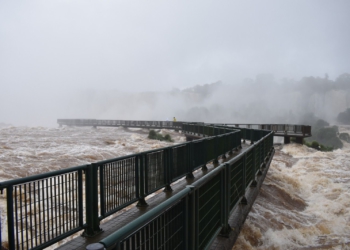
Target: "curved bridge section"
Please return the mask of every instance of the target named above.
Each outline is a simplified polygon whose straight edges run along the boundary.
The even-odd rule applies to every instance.
[[[224,124],[216,124],[152,121],[73,120],[59,120],[59,125],[85,126],[117,126],[174,129],[203,138],[173,146],[107,160],[48,173],[0,183],[0,189],[6,192],[7,212],[7,235],[8,249],[43,249],[81,230],[84,237],[79,237],[60,249],[85,249],[89,243],[98,242],[108,249],[207,249],[233,243],[253,203],[274,155],[273,140],[274,132],[270,130],[237,127]],[[108,233],[101,221],[135,202],[139,208],[137,219],[130,220],[121,216],[118,221],[116,230]],[[140,209],[149,206],[146,197],[163,188],[168,194],[166,200],[147,210]],[[185,186],[178,192],[172,192],[175,182],[182,181],[183,176],[189,185]],[[251,140],[251,146],[241,143],[245,140]],[[218,235],[226,236],[230,243],[221,239]]]
[[[215,123],[192,123],[190,124],[204,125],[208,126],[221,127],[228,127],[238,129],[245,133],[250,133],[245,131],[258,130],[266,130],[273,131],[275,136],[284,137],[284,144],[290,143],[292,137],[296,142],[302,144],[305,137],[311,137],[311,126],[304,125],[282,124],[237,124],[227,123],[223,124]],[[106,127],[116,127],[121,126],[135,128],[164,129],[169,129],[182,130],[184,124],[190,123],[188,122],[158,121],[120,120],[107,120],[85,119],[58,119],[57,121],[60,126],[66,125],[69,126],[91,126],[95,128],[99,126]],[[199,131],[191,131],[192,135],[187,133],[186,134],[190,140],[200,138],[193,136],[195,132],[201,136],[209,136],[206,134],[204,134]],[[255,140],[252,138],[248,135],[248,140]]]

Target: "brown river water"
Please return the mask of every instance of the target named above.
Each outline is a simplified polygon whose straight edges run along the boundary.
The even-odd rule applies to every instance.
[[[350,249],[350,144],[344,143],[344,148],[331,152],[320,152],[301,145],[294,144],[275,146],[276,152],[268,173],[257,199],[244,225],[241,233],[233,249]],[[176,144],[186,141],[184,137],[176,132],[163,130],[162,133],[169,133],[175,139],[173,143],[156,141],[147,139],[148,130],[116,128],[65,127],[59,128],[30,127],[1,127],[0,132],[0,181],[18,178],[121,156]],[[0,194],[0,203],[3,238],[6,232],[5,198]],[[341,128],[342,132],[350,132],[350,128]],[[54,249],[58,244],[46,249]]]
[[[344,148],[329,152],[321,152],[302,145],[294,144],[275,146],[276,152],[269,170],[258,197],[253,206],[252,210],[248,216],[237,241],[233,249],[257,249],[261,250],[274,249],[282,250],[287,249],[350,249],[350,144],[344,142]],[[341,132],[350,132],[348,128],[340,128]]]

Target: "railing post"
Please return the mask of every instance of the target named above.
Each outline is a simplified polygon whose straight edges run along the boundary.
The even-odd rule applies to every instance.
[[[146,185],[145,178],[145,170],[146,172],[145,163],[145,154],[141,154],[136,157],[136,174],[138,182],[138,200],[139,198],[137,205],[139,207],[143,207],[148,206],[148,205],[145,200],[145,183]]]
[[[186,179],[192,179],[194,178],[193,171],[192,173],[194,166],[194,155],[193,157],[194,151],[194,146],[193,142],[191,142],[186,145],[187,163],[186,163],[188,166],[187,172]]]
[[[215,158],[213,162],[213,164],[218,164],[219,162],[218,163],[219,149],[219,145],[218,138],[219,140],[218,136],[215,136],[214,139],[215,148],[214,152]]]
[[[190,229],[190,224],[191,226],[190,219],[191,217],[189,216],[191,212],[190,209],[189,198],[189,194],[184,198],[185,200],[185,208],[183,212],[184,214],[184,232],[183,236],[184,240],[185,247],[184,245],[184,250],[188,250],[192,249],[190,247],[191,244],[190,243],[191,236],[190,235],[191,230]]]
[[[191,189],[191,191],[188,195],[188,206],[187,217],[189,221],[188,222],[188,249],[192,250],[196,250],[197,248],[198,226],[197,219],[198,221],[198,207],[196,204],[196,191],[194,190],[194,186],[189,185],[185,187],[187,187]]]
[[[253,150],[253,178],[254,178],[250,186],[252,187],[256,187],[257,186],[257,182],[255,176],[256,176],[257,168],[260,166],[257,166],[257,159],[256,155],[258,150],[260,150],[259,145],[261,142],[260,140],[260,143],[256,143],[254,146],[252,152]]]
[[[164,149],[164,156],[163,163],[165,178],[165,183],[166,185],[164,189],[164,192],[173,191],[170,185],[172,179],[173,173],[173,153],[172,148],[168,147],[169,148]]]
[[[93,163],[93,164],[87,166],[86,175],[86,216],[87,228],[86,226],[84,233],[83,231],[83,236],[88,237],[92,237],[102,232],[102,230],[99,225],[98,212],[98,165]]]
[[[229,215],[229,214],[230,194],[229,196],[230,181],[229,164],[225,163],[225,167],[224,168],[222,172],[221,170],[221,191],[222,199],[221,201],[222,205],[221,209],[223,210],[222,213],[222,225],[223,225],[221,230],[220,235],[224,237],[229,237],[230,229],[231,229],[228,223]]]
[[[83,205],[83,170],[78,170],[78,187],[79,191],[78,195],[79,211],[79,226],[83,227],[84,221],[83,214],[84,216]],[[86,167],[84,171],[85,173],[86,169]]]
[[[265,138],[260,141],[259,157],[258,161],[258,165],[259,167],[262,161],[264,159],[262,158],[265,153],[264,153],[265,151],[267,138]]]
[[[243,170],[242,172],[243,176],[242,185],[243,183],[242,187],[243,191],[242,189],[243,196],[241,200],[241,204],[246,205],[247,205],[247,200],[245,196],[244,197],[246,186],[246,161],[247,153],[244,153],[243,160],[243,165],[242,163]]]
[[[221,150],[219,153],[218,151],[218,155],[221,155],[222,154],[222,159],[225,160],[226,158],[226,154],[227,144],[226,140],[227,142],[226,136],[221,136],[219,137],[218,135],[218,145],[217,145],[219,149],[222,148],[224,149],[222,153]],[[224,146],[221,145],[223,142]]]
[[[244,144],[246,140],[246,132],[247,134],[246,128],[242,128],[241,130],[243,141]]]
[[[103,166],[100,166],[99,169],[100,174],[99,176],[100,194],[100,206],[101,216],[103,216],[104,218],[106,209],[105,206],[105,196],[104,183],[104,179]]]
[[[260,165],[260,169],[258,175],[262,175],[262,173],[266,167],[266,162],[265,160],[266,156],[266,152],[268,152],[264,150],[264,154],[262,156],[262,161],[261,161],[262,163]],[[264,139],[267,140],[270,138],[268,137],[266,138]]]
[[[7,213],[8,235],[8,239],[9,249],[16,249],[15,246],[14,226],[14,220],[13,215],[14,217],[13,200],[13,186],[11,185],[9,186],[8,186],[6,190],[7,206]]]
[[[204,153],[203,155],[202,153],[203,157],[203,161],[204,163],[202,167],[202,171],[207,171],[208,169],[206,165],[207,163],[207,159],[206,155],[208,154],[208,140],[206,139],[204,140],[203,141],[203,145],[202,149]]]

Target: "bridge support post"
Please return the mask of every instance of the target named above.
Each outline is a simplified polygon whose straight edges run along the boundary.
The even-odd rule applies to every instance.
[[[296,137],[296,143],[301,144],[303,144],[303,137]]]
[[[284,144],[289,144],[290,142],[290,137],[288,136],[284,136]]]

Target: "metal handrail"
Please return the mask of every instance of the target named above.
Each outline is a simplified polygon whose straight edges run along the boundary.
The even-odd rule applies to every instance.
[[[263,170],[266,164],[271,161],[271,152],[273,152],[273,131],[259,139],[255,144],[250,146],[244,153],[240,154],[227,162],[220,165],[206,175],[156,207],[117,231],[99,242],[106,247],[115,247],[112,249],[133,249],[145,244],[150,249],[159,247],[158,243],[166,249],[207,249],[220,231],[223,234],[228,234],[229,230],[228,225],[228,219],[230,215],[243,198],[245,190],[254,182],[259,171]],[[243,190],[236,191],[231,180],[231,172],[237,172],[237,166],[241,168],[241,178]],[[251,154],[254,161],[254,175],[247,181],[245,177],[247,169],[245,159],[247,154]],[[172,225],[167,218],[171,218],[175,217],[178,221],[176,226]],[[263,156],[258,160],[256,156],[259,150],[263,151]],[[205,205],[210,202],[210,209],[214,212],[208,212]],[[236,196],[234,204],[231,203],[232,196]],[[200,198],[206,191],[210,195]],[[201,204],[200,199],[205,200],[206,204]],[[159,224],[156,230],[151,230],[154,226]],[[165,238],[157,236],[167,234]],[[178,237],[179,231],[183,237]],[[202,238],[198,235],[206,235]],[[142,237],[146,234],[147,238]]]

